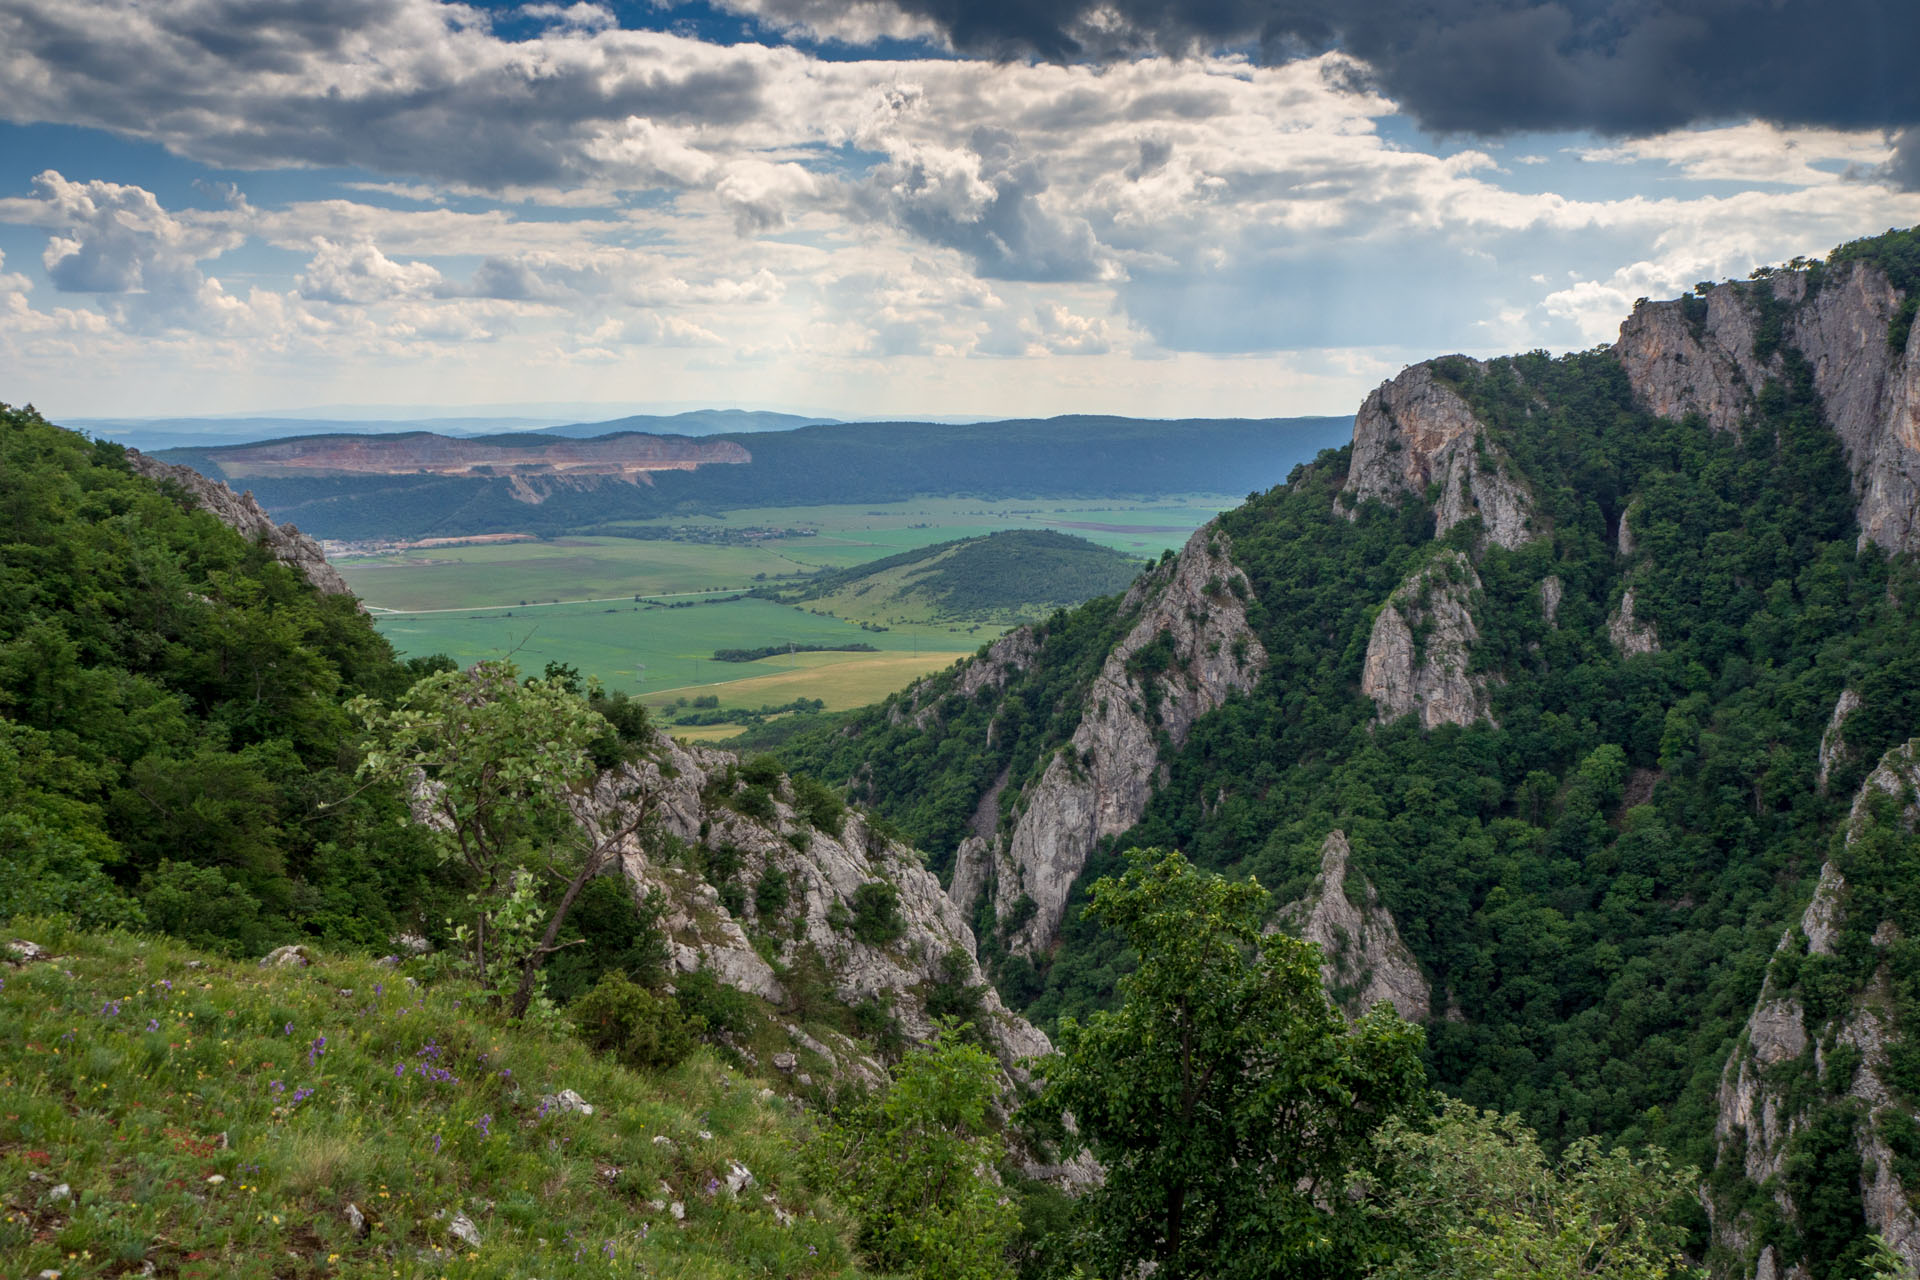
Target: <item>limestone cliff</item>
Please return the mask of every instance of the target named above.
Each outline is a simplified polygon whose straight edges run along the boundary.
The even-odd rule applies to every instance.
[[[1860,696],[1849,687],[1839,695],[1820,743],[1818,756],[1817,787],[1825,795],[1834,768],[1843,763],[1850,753],[1845,736],[1846,721],[1861,705]]]
[[[1622,326],[1614,350],[1637,395],[1655,415],[1674,419],[1696,411],[1716,430],[1737,431],[1743,423],[1759,390],[1775,368],[1755,357],[1756,307],[1746,286],[1729,284],[1712,288],[1704,297],[1639,303]]]
[[[1469,609],[1482,584],[1470,560],[1462,552],[1447,549],[1409,576],[1375,617],[1362,672],[1361,693],[1375,700],[1377,721],[1383,723],[1417,712],[1425,729],[1445,724],[1464,725],[1491,718],[1487,676],[1471,671],[1471,650],[1479,636]]]
[[[1278,927],[1321,947],[1323,981],[1329,993],[1350,1018],[1357,1018],[1379,1001],[1388,1001],[1403,1019],[1425,1022],[1431,1015],[1431,987],[1370,882],[1350,870],[1351,847],[1343,831],[1329,833],[1321,848],[1321,870],[1308,896],[1283,908],[1275,920]]]
[[[1634,656],[1658,652],[1659,648],[1657,633],[1652,623],[1637,616],[1635,591],[1629,586],[1608,618],[1607,627],[1610,640],[1624,656]]]
[[[1375,498],[1392,503],[1407,495],[1423,498],[1435,484],[1436,537],[1477,513],[1481,518],[1486,539],[1513,550],[1536,536],[1530,494],[1489,439],[1485,427],[1460,395],[1436,376],[1432,363],[1411,366],[1369,395],[1356,417],[1351,464],[1338,510],[1352,519],[1354,508],[1344,504]]]
[[[1794,1154],[1795,1140],[1819,1106],[1847,1108],[1861,1165],[1857,1190],[1868,1229],[1886,1238],[1910,1268],[1920,1263],[1920,1221],[1899,1172],[1894,1149],[1911,1130],[1917,1104],[1888,1086],[1888,1048],[1896,1040],[1886,949],[1901,936],[1887,917],[1872,922],[1871,945],[1879,954],[1867,985],[1849,994],[1842,1009],[1821,1020],[1811,1019],[1795,981],[1808,959],[1836,956],[1850,911],[1850,887],[1837,864],[1827,862],[1799,925],[1783,937],[1743,1035],[1723,1070],[1718,1093],[1717,1158],[1767,1194],[1790,1223],[1799,1212],[1780,1176]],[[1739,1197],[1706,1198],[1724,1271],[1762,1280],[1808,1276],[1802,1259],[1783,1257],[1774,1244],[1756,1238],[1752,1206]],[[1876,818],[1872,807],[1877,797],[1893,797],[1896,823],[1909,834],[1920,821],[1920,738],[1888,751],[1855,797],[1842,846],[1849,849]],[[1848,1073],[1837,1080],[1831,1063]]]
[[[973,988],[980,999],[979,1025],[1007,1067],[1051,1049],[1045,1035],[1005,1007],[978,967],[972,931],[915,851],[877,833],[857,811],[848,813],[840,833],[815,828],[786,801],[784,783],[774,796],[772,820],[750,817],[729,806],[737,788],[735,756],[718,750],[663,740],[655,758],[603,775],[575,812],[592,835],[623,828],[638,796],[652,796],[656,822],[619,846],[620,866],[640,899],[658,899],[676,971],[710,970],[724,983],[781,1005],[792,1000],[794,975],[817,965],[837,998],[850,1006],[880,1000],[909,1039],[926,1039],[935,1027],[927,1002],[939,989]],[[857,911],[856,895],[869,884],[887,886],[897,903],[900,931],[893,940],[877,945],[860,940],[848,926]],[[832,1047],[817,1037],[801,1041],[838,1071],[871,1074],[850,1041]],[[786,902],[763,913],[754,889],[770,873],[786,881]],[[712,880],[715,862],[725,867],[733,905]]]
[[[1010,927],[1008,947],[1018,955],[1044,952],[1054,942],[1072,885],[1099,838],[1127,830],[1139,820],[1161,775],[1162,748],[1179,749],[1196,720],[1236,693],[1249,692],[1266,665],[1266,653],[1246,621],[1247,578],[1231,561],[1229,539],[1213,524],[1196,532],[1178,556],[1141,576],[1122,603],[1122,613],[1133,618],[1130,629],[1107,656],[1087,693],[1074,735],[1017,798],[1019,816],[1008,837],[981,823],[959,849],[953,882],[956,903],[970,907],[983,886],[990,886],[996,915]],[[996,788],[988,797],[996,811],[1005,800]]]
[[[277,525],[256,502],[251,493],[235,494],[226,484],[211,480],[188,467],[165,463],[130,448],[126,450],[127,463],[138,473],[156,481],[169,481],[180,485],[200,507],[248,538],[266,543],[276,558],[301,572],[322,593],[350,595],[350,588],[325,557],[318,544],[291,524]]]
[[[1914,326],[1900,350],[1889,344],[1889,332],[1904,297],[1878,265],[1856,259],[1831,268],[1776,273],[1761,281],[1721,284],[1700,297],[1637,305],[1613,348],[1640,402],[1655,414],[1672,418],[1698,411],[1715,430],[1739,431],[1766,381],[1785,372],[1782,344],[1805,359],[1829,423],[1840,440],[1850,468],[1862,540],[1895,551],[1920,550],[1920,326]],[[1763,331],[1779,334],[1772,350],[1759,340]]]

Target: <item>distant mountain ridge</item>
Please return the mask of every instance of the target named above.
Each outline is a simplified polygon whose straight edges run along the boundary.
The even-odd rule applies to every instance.
[[[149,451],[210,447],[321,435],[375,435],[426,432],[455,437],[481,437],[511,434],[540,434],[582,439],[623,431],[690,436],[778,431],[838,421],[833,418],[737,409],[702,409],[670,414],[638,414],[603,420],[582,420],[549,414],[366,418],[307,417],[294,414],[266,414],[240,417],[68,418],[66,424],[89,435]]]
[[[1348,418],[1142,420],[1097,415],[971,424],[889,422],[819,424],[781,431],[719,433],[698,439],[624,432],[583,441],[618,439],[626,450],[653,449],[719,459],[687,450],[739,450],[733,465],[647,471],[645,484],[621,475],[588,473],[531,477],[466,470],[448,475],[463,442],[435,436],[436,468],[349,471],[259,466],[277,442],[163,451],[164,459],[251,490],[273,516],[326,538],[407,538],[507,532],[558,533],[653,517],[757,507],[894,502],[930,495],[1075,498],[1243,492],[1270,485],[1323,448],[1344,441],[1352,426]],[[470,450],[550,449],[551,435],[518,433],[466,441]],[[334,439],[343,451],[366,451],[368,436],[298,437],[300,447],[319,447]]]

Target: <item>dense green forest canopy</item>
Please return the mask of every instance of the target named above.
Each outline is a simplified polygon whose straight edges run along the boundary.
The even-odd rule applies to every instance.
[[[648,485],[611,482],[586,488],[559,487],[537,506],[516,499],[510,480],[416,475],[249,479],[243,482],[276,518],[328,538],[409,537],[515,531],[552,534],[622,520],[747,508],[893,502],[928,495],[963,494],[997,498],[1155,496],[1202,492],[1241,492],[1252,482],[1281,478],[1291,466],[1350,435],[1351,418],[1142,420],[1087,415],[954,426],[922,423],[843,423],[780,431],[704,436],[703,443],[734,442],[751,454],[752,462],[654,473]],[[162,456],[220,479],[220,449],[169,450]],[[487,437],[483,442],[547,446],[550,435]]]
[[[134,474],[120,447],[57,429],[31,410],[0,406],[0,919],[21,912],[60,912],[82,925],[143,924],[228,953],[255,954],[275,943],[306,938],[383,949],[399,931],[439,938],[452,905],[471,886],[437,859],[397,788],[356,782],[359,732],[345,706],[355,695],[390,701],[445,660],[399,661],[351,596],[320,594],[296,571],[194,505],[189,495]],[[631,943],[633,908],[629,901],[602,930],[616,951]],[[574,960],[575,986],[593,977],[597,942]]]

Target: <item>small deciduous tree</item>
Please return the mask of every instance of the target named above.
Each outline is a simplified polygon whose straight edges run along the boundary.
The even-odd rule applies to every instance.
[[[1605,1151],[1593,1137],[1576,1140],[1555,1163],[1544,1155],[1533,1132],[1516,1116],[1484,1112],[1451,1099],[1431,1124],[1417,1124],[1395,1117],[1374,1138],[1387,1180],[1364,1176],[1355,1187],[1376,1214],[1408,1234],[1405,1247],[1369,1273],[1376,1280],[1501,1280],[1511,1277],[1537,1277],[1541,1280],[1663,1280],[1684,1273],[1682,1250],[1688,1232],[1670,1216],[1674,1206],[1698,1187],[1697,1171],[1673,1166],[1657,1147],[1638,1157],[1620,1148]]]
[[[908,1052],[894,1069],[890,1087],[879,1096],[849,1108],[830,1125],[812,1151],[819,1172],[860,1219],[859,1246],[876,1269],[933,1280],[999,1280],[1012,1274],[1006,1253],[1018,1230],[1018,1210],[992,1177],[1002,1149],[988,1125],[989,1106],[999,1090],[999,1064],[948,1024],[933,1042]]]
[[[487,661],[464,671],[439,671],[418,681],[389,708],[363,696],[348,705],[368,730],[359,775],[411,788],[416,816],[432,830],[442,859],[465,869],[474,885],[472,921],[463,931],[478,978],[521,1017],[538,991],[541,965],[554,950],[570,906],[624,840],[648,823],[652,797],[623,795],[620,819],[590,834],[578,820],[573,802],[595,775],[593,748],[615,731],[580,695],[565,672],[522,682],[510,661]],[[550,885],[563,886],[554,901]]]
[[[1106,1167],[1106,1183],[1086,1199],[1089,1226],[1098,1274],[1126,1274],[1151,1261],[1159,1278],[1350,1275],[1384,1233],[1344,1194],[1351,1165],[1372,1163],[1371,1134],[1387,1118],[1416,1108],[1426,1096],[1420,1033],[1382,1005],[1350,1029],[1322,990],[1317,947],[1261,930],[1271,902],[1259,885],[1201,873],[1176,852],[1136,851],[1124,876],[1095,883],[1089,914],[1123,934],[1139,955],[1139,968],[1120,983],[1121,1008],[1061,1023],[1058,1052],[1040,1064],[1048,1084],[1035,1104],[1044,1116],[1072,1115],[1078,1139]]]

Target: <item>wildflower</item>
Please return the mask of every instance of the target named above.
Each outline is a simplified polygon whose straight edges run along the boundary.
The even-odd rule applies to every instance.
[[[109,1001],[102,1007],[101,1016],[106,1017],[110,1017],[117,1016],[120,1011],[120,1005],[118,1001]]]
[[[150,1019],[147,1029],[148,1033],[156,1032],[160,1029],[160,1025],[157,1019]]]
[[[295,1091],[290,1100],[291,1105],[297,1106],[315,1092],[312,1087],[303,1086]]]
[[[441,1136],[437,1132],[432,1135],[432,1141],[433,1149],[436,1155],[440,1152],[442,1144]]]
[[[491,1113],[484,1114],[475,1124],[484,1139],[490,1137],[490,1128],[492,1120]]]
[[[311,1042],[309,1050],[309,1064],[312,1065],[316,1062],[317,1058],[325,1053],[326,1037],[323,1035],[316,1038]]]
[[[269,1085],[270,1092],[279,1093],[284,1092],[285,1087],[282,1081],[276,1079],[271,1081]]]
[[[383,984],[377,983],[373,986],[373,991],[376,996],[382,995],[384,990]]]
[[[294,1026],[294,1022],[288,1021],[283,1028],[283,1034],[291,1036]]]
[[[395,1064],[394,1072],[396,1079],[404,1078],[405,1072],[405,1063],[402,1061]]]

